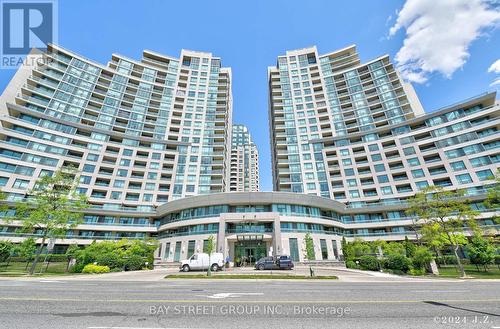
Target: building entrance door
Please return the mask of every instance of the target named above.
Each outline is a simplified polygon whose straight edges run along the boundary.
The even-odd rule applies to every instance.
[[[261,258],[266,256],[266,242],[262,241],[239,241],[235,243],[235,256],[234,260],[237,266],[247,266],[255,264],[255,262]]]

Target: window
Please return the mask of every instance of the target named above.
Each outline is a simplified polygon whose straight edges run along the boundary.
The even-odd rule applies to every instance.
[[[489,180],[494,178],[494,176],[491,170],[489,169],[486,170],[478,171],[477,170],[476,174],[479,180],[482,181]]]
[[[320,243],[321,249],[322,259],[324,260],[328,259],[328,253],[327,244],[325,239],[320,239]]]
[[[348,176],[353,176],[354,174],[354,170],[351,168],[347,168],[349,169],[345,169],[345,175]]]
[[[380,175],[378,176],[377,177],[377,178],[380,184],[381,183],[385,183],[389,182],[389,180],[388,175]]]
[[[374,161],[381,161],[382,159],[382,158],[381,154],[377,154],[379,153],[375,154],[374,153],[371,157],[373,162]]]
[[[112,191],[111,194],[111,199],[116,200],[122,199],[121,198],[122,192],[114,191]]]
[[[29,180],[17,179],[13,182],[15,183],[11,186],[14,188],[21,189],[25,189],[27,188],[29,184]]]
[[[90,184],[91,180],[91,177],[90,176],[86,176],[82,175],[81,177],[80,175],[80,183],[85,184]]]
[[[368,146],[370,152],[371,151],[378,151],[379,149],[378,145],[376,144],[371,144]]]
[[[481,157],[470,159],[470,162],[473,167],[477,167],[484,166],[491,164],[491,161],[489,157],[487,156],[483,156]]]
[[[359,198],[360,196],[360,194],[358,190],[350,190],[349,193],[352,199],[353,198]]]
[[[85,164],[82,170],[83,172],[87,172],[90,173],[94,172],[95,169],[95,165],[87,164]]]
[[[467,173],[464,174],[458,175],[457,174],[456,178],[459,183],[462,184],[472,183],[472,179],[470,175]]]
[[[385,167],[384,164],[378,164],[374,166],[376,172],[381,172],[385,171]]]
[[[385,186],[381,188],[382,194],[385,195],[389,195],[393,194],[392,188],[389,186]]]
[[[412,176],[415,178],[417,178],[424,177],[425,175],[424,171],[421,169],[418,169],[410,171],[412,172]]]
[[[429,185],[427,181],[420,181],[415,183],[418,190],[422,190],[428,187]]]
[[[121,188],[125,186],[125,181],[123,180],[115,180],[114,185],[112,186],[119,188]]]
[[[126,177],[128,173],[128,171],[124,169],[119,169],[117,172],[117,176],[122,177]]]
[[[415,154],[415,150],[414,147],[408,147],[403,149],[404,154],[408,156],[409,155]]]
[[[412,159],[408,159],[407,161],[410,166],[416,166],[420,165],[420,162],[418,158],[410,158]]]
[[[357,184],[356,179],[348,179],[347,182],[348,186],[352,186],[351,187],[357,186]]]
[[[99,156],[100,155],[89,153],[87,157],[87,161],[94,161],[94,162],[98,160]]]
[[[456,171],[465,170],[466,168],[466,167],[463,161],[458,161],[450,163],[450,164],[453,170]]]

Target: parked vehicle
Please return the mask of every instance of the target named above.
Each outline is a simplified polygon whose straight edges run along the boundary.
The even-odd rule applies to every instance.
[[[290,257],[291,256],[284,255],[280,255],[282,256],[270,257],[264,257],[260,259],[256,262],[255,267],[258,270],[267,270],[282,269],[286,269],[291,270],[294,266],[293,262]]]
[[[214,253],[210,256],[206,253],[195,253],[188,259],[181,261],[180,270],[187,272],[193,270],[207,270],[210,265],[212,271],[217,271],[223,268],[224,264],[224,258],[222,253]]]

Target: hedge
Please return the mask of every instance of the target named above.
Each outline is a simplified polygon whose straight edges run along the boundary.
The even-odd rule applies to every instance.
[[[104,266],[91,264],[86,264],[82,271],[82,273],[98,274],[107,273],[111,272],[110,271],[110,269],[108,266]]]

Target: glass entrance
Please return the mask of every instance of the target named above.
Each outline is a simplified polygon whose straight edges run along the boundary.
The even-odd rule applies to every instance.
[[[239,241],[235,243],[235,251],[234,255],[235,255],[234,261],[237,266],[247,266],[255,264],[255,262],[261,258],[266,256],[266,243],[263,241]]]

